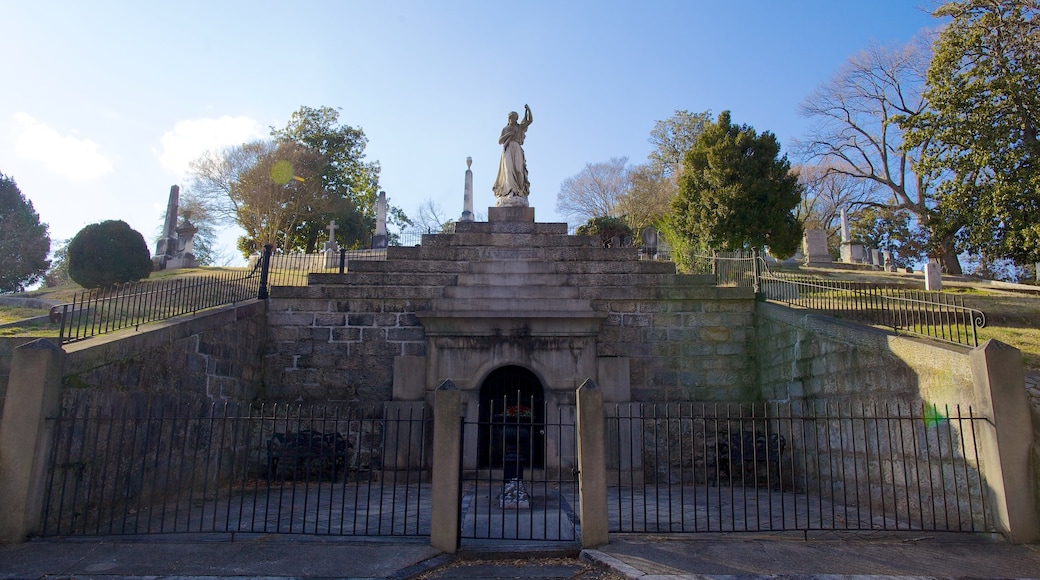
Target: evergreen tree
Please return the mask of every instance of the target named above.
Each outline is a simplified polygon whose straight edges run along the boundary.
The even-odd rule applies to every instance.
[[[50,241],[47,225],[41,222],[31,202],[25,198],[14,180],[0,172],[0,292],[18,292],[42,279],[50,265],[47,259],[50,247]]]
[[[780,145],[771,132],[757,133],[751,126],[731,124],[730,112],[726,111],[719,115],[717,122],[708,125],[685,157],[683,173],[679,180],[679,194],[673,205],[673,231],[695,247],[725,250],[752,249],[767,246],[775,256],[790,256],[796,251],[800,243],[802,228],[792,212],[801,199],[801,187],[786,157],[780,157]]]

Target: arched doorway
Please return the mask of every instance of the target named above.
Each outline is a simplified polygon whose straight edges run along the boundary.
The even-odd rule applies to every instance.
[[[478,468],[503,468],[503,458],[506,454],[506,440],[510,438],[504,434],[505,427],[513,425],[527,428],[527,436],[523,441],[525,466],[529,468],[543,468],[545,451],[544,436],[545,405],[543,387],[537,376],[528,369],[518,366],[504,366],[491,372],[480,386],[479,402]],[[512,438],[513,443],[520,442],[519,438]]]

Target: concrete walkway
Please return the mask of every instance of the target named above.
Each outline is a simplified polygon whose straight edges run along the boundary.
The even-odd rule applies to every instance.
[[[500,544],[451,556],[430,548],[424,539],[350,540],[283,535],[181,534],[177,535],[37,540],[15,545],[0,546],[0,579],[81,578],[112,580],[135,578],[207,579],[212,578],[250,578],[267,579],[312,578],[400,579],[413,578],[552,578],[674,580],[690,578],[739,579],[884,577],[899,578],[1040,578],[1040,546],[1011,545],[986,537],[959,535],[897,536],[873,537],[838,535],[805,539],[799,536],[705,535],[616,535],[608,546],[578,554],[576,550],[544,543]]]
[[[713,494],[728,501],[690,503],[646,493],[612,502],[612,519],[624,505],[641,514],[639,534],[612,534],[610,544],[594,550],[579,550],[580,528],[574,514],[578,499],[572,485],[531,485],[532,510],[502,510],[496,501],[497,485],[468,485],[464,503],[462,548],[457,556],[442,553],[428,545],[430,489],[425,484],[406,494],[392,485],[332,494],[322,486],[280,490],[277,496],[247,494],[211,501],[175,502],[158,509],[115,519],[119,525],[99,526],[104,531],[139,531],[169,529],[180,533],[51,538],[0,547],[0,579],[29,578],[298,578],[581,578],[585,580],[631,578],[654,580],[689,578],[835,578],[839,577],[962,578],[1040,578],[1040,546],[1010,545],[990,535],[918,532],[713,532],[676,534],[660,522],[704,517],[703,531],[737,525],[767,527],[779,522],[746,517],[750,505],[764,501],[784,505],[772,492],[752,492],[751,497]],[[385,533],[390,530],[418,535],[391,538],[331,535],[347,521],[356,533]],[[404,515],[411,528],[396,529],[390,514]],[[806,514],[812,509],[794,504],[780,514]],[[825,513],[839,513],[833,506],[819,504]],[[555,541],[539,541],[534,538],[550,537]],[[696,497],[692,491],[678,497]]]

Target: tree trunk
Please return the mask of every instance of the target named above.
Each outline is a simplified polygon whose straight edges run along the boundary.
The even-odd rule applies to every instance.
[[[954,239],[951,237],[943,239],[938,249],[938,258],[943,272],[950,275],[962,275],[963,271],[954,244]]]

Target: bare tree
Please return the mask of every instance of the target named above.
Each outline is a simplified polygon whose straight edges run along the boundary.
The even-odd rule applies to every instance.
[[[676,195],[678,187],[675,174],[665,175],[658,171],[652,165],[638,165],[629,170],[629,185],[627,190],[618,200],[617,209],[618,215],[624,215],[629,226],[637,232],[646,227],[659,225],[661,221],[670,211],[672,202]]]
[[[929,56],[926,39],[917,39],[901,47],[885,47],[874,45],[851,57],[835,77],[815,90],[801,105],[801,114],[816,121],[806,140],[799,142],[797,147],[806,158],[828,164],[829,172],[880,185],[873,199],[864,201],[865,205],[907,210],[914,214],[922,225],[933,229],[936,176],[914,172],[914,165],[920,157],[921,148],[906,148],[899,122],[927,111],[928,104],[922,95]],[[950,273],[960,273],[960,266],[950,244],[952,240],[933,240],[936,254]]]
[[[237,223],[241,200],[235,190],[243,175],[250,170],[263,158],[273,154],[277,147],[276,141],[260,140],[226,148],[220,151],[207,151],[200,157],[189,164],[190,188],[197,206],[211,216],[215,222],[226,224]]]
[[[628,157],[615,157],[606,162],[596,163],[587,163],[584,169],[577,174],[564,180],[557,197],[556,210],[565,216],[579,222],[584,222],[596,217],[620,217],[618,210],[619,202],[629,189],[628,168]]]
[[[413,226],[423,233],[432,234],[444,232],[454,220],[448,217],[441,206],[432,199],[428,198],[419,206],[417,219],[413,222]]]
[[[875,182],[854,178],[827,165],[800,165],[792,168],[803,188],[803,196],[799,205],[795,209],[795,215],[806,229],[821,229],[827,232],[832,251],[837,249],[840,238],[840,217],[842,209],[853,210],[875,199],[878,186]]]

